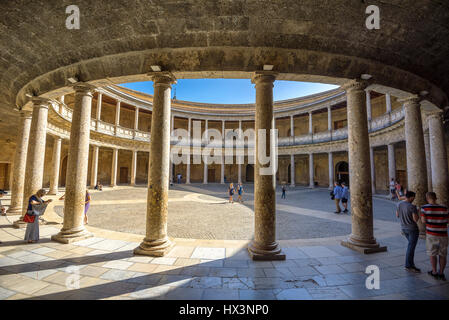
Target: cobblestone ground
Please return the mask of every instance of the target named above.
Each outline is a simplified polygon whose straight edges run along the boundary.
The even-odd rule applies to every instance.
[[[227,186],[218,184],[193,184],[191,185],[175,185],[170,188],[169,197],[169,209],[168,232],[171,237],[183,238],[233,240],[243,240],[252,239],[254,232],[254,204],[253,184],[244,185],[244,204],[237,203],[237,196],[234,196],[235,203],[230,205],[227,195]],[[286,199],[281,199],[281,191],[277,189],[277,238],[282,240],[293,239],[305,239],[322,238],[348,235],[351,230],[349,217],[344,221],[333,221],[335,208],[334,202],[330,200],[328,189],[312,189],[301,187],[295,187],[288,190]],[[117,190],[106,189],[102,192],[93,193],[91,207],[89,213],[89,225],[110,230],[133,233],[145,235],[146,200],[147,190],[144,186],[133,188],[125,188]],[[374,202],[374,214],[376,220],[395,221],[394,210],[394,203],[390,201],[376,198]],[[55,206],[55,210],[61,217],[63,214],[63,206]]]

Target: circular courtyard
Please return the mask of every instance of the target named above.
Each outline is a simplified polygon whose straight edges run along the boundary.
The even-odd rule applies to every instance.
[[[179,238],[229,240],[248,240],[253,238],[254,232],[254,196],[252,184],[244,185],[243,203],[238,203],[237,195],[234,195],[234,204],[229,203],[227,192],[227,185],[216,184],[180,185],[176,184],[170,187],[168,209],[168,233],[170,237]],[[282,199],[279,185],[277,192],[276,230],[278,240],[327,238],[347,235],[351,233],[351,220],[349,214],[336,215],[334,202],[330,198],[328,190],[320,188],[314,189],[302,187],[288,188],[286,199]],[[89,225],[100,228],[116,231],[145,235],[145,223],[147,190],[145,186],[138,187],[120,187],[114,190],[106,188],[102,192],[94,191],[91,195],[92,199],[89,214]],[[394,213],[395,203],[379,198],[374,198],[374,219],[392,222],[396,219]],[[55,206],[55,211],[63,217],[63,208],[62,203]]]

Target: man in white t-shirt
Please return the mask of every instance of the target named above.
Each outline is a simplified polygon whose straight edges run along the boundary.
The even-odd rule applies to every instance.
[[[396,197],[396,184],[394,180],[394,178],[392,178],[389,184],[390,198],[390,200],[394,200],[392,199]]]

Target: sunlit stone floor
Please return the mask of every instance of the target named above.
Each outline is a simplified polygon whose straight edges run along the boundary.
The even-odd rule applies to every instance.
[[[23,240],[24,230],[13,229],[11,224],[17,217],[0,217],[0,281],[0,299],[449,299],[449,284],[432,278],[425,273],[430,266],[425,251],[425,243],[420,239],[416,252],[416,265],[424,270],[423,274],[410,274],[403,269],[406,241],[399,233],[397,223],[385,210],[375,215],[375,234],[381,244],[388,246],[388,252],[365,256],[339,245],[339,240],[345,236],[327,236],[318,238],[279,240],[287,256],[287,261],[257,262],[250,260],[246,250],[247,240],[174,239],[176,245],[166,257],[158,258],[134,256],[132,251],[139,243],[143,236],[101,229],[89,225],[88,229],[95,234],[94,238],[68,245],[51,242],[49,237],[59,231],[61,219],[50,206],[45,216],[49,224],[41,226],[41,241],[36,244],[25,244]],[[278,208],[285,211],[332,221],[347,224],[351,220],[349,215],[336,216],[327,210],[296,208],[279,200]],[[365,286],[366,276],[365,267],[374,264],[380,268],[380,290],[368,290]],[[391,204],[380,198],[374,202],[379,207],[392,208]],[[324,199],[327,190],[311,191]],[[193,185],[187,191],[193,193],[198,192],[198,186]],[[298,189],[298,197],[306,193]],[[79,288],[75,280],[79,272]],[[118,191],[128,189],[118,187]],[[288,196],[294,197],[292,191]]]

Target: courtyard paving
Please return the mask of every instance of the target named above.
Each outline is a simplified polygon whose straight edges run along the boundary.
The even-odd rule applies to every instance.
[[[416,250],[415,263],[423,270],[423,274],[411,274],[403,269],[406,240],[400,235],[397,221],[391,217],[394,204],[380,198],[375,198],[375,235],[381,244],[388,246],[388,251],[370,255],[362,255],[339,245],[339,241],[347,236],[334,233],[308,238],[300,234],[279,241],[287,257],[287,261],[257,262],[250,260],[246,247],[248,241],[244,239],[235,240],[179,238],[173,237],[176,245],[166,257],[157,258],[134,256],[132,250],[142,241],[142,235],[109,230],[91,225],[87,227],[96,237],[67,245],[52,242],[49,237],[60,230],[62,218],[54,210],[61,204],[56,201],[48,209],[45,218],[49,223],[41,226],[41,242],[34,244],[23,243],[24,230],[11,228],[16,216],[0,217],[0,283],[0,299],[232,299],[443,299],[449,299],[449,284],[432,278],[426,274],[429,264],[425,251],[425,242],[420,240]],[[302,216],[299,222],[314,218],[337,224],[349,225],[350,215],[334,215],[327,190],[309,190],[302,187],[288,192],[287,200],[278,199],[278,211],[284,211],[285,215]],[[201,186],[175,186],[172,199],[182,199],[181,204],[189,194],[194,203],[201,204],[225,200],[219,185]],[[120,187],[111,192],[107,190],[93,194],[93,210],[95,201],[116,201],[114,194],[139,193],[143,188]],[[366,277],[365,270],[368,265],[377,265],[380,270],[380,289],[368,290],[365,285]],[[252,209],[248,202],[248,207],[241,208],[237,205],[227,205],[239,213]],[[320,229],[321,223],[312,223],[305,227]],[[190,220],[184,228],[193,228]],[[250,185],[247,200],[251,201]],[[221,192],[221,198],[215,192]]]

